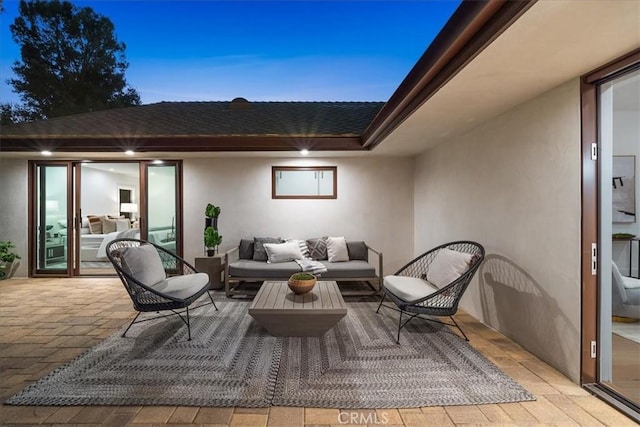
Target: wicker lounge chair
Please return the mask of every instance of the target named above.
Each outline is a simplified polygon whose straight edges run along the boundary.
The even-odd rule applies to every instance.
[[[191,265],[183,259],[159,246],[148,242],[136,239],[116,239],[108,244],[106,253],[133,302],[134,310],[139,311],[122,335],[124,337],[133,324],[161,317],[166,317],[173,314],[157,316],[137,321],[142,312],[152,312],[169,311],[178,316],[187,325],[188,333],[188,340],[191,340],[189,311],[190,305],[207,292],[212,305],[218,310],[209,291],[209,276],[205,273],[200,273]],[[206,303],[192,308],[194,309],[210,303]]]
[[[414,259],[400,269],[393,275],[384,277],[383,294],[376,313],[383,306],[400,312],[398,324],[397,342],[399,343],[401,329],[410,321],[416,317],[435,322],[457,327],[468,342],[467,336],[452,316],[457,312],[459,301],[484,258],[485,250],[480,244],[470,241],[458,241],[444,244],[428,251]],[[452,320],[453,324],[440,321],[423,315],[439,317],[447,316]],[[396,306],[383,304],[385,298],[389,298]],[[403,322],[403,317],[405,313],[409,314],[409,318]]]

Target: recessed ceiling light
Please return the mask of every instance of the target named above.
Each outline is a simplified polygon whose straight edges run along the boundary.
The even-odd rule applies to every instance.
[[[305,156],[309,154],[309,150],[307,149],[302,149],[300,152],[301,155]]]
[[[47,150],[43,150],[41,153],[42,155],[47,156],[51,156],[52,154],[52,152]]]
[[[130,150],[126,150],[125,153],[125,154],[130,156],[133,155],[134,155],[134,151]]]
[[[151,163],[156,164],[162,164],[164,163],[163,160],[155,160]]]

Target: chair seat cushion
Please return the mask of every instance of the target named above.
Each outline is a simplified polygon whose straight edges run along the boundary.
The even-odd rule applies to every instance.
[[[155,290],[169,296],[180,299],[188,299],[201,290],[209,283],[209,276],[205,273],[194,273],[196,274],[191,274],[169,277],[151,286]]]
[[[421,299],[439,290],[438,288],[426,281],[418,278],[403,276],[388,275],[384,279],[384,288],[402,300],[409,302]]]

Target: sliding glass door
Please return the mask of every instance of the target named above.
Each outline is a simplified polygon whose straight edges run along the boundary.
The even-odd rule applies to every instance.
[[[168,250],[178,254],[182,253],[181,243],[182,239],[180,234],[182,213],[180,208],[181,192],[181,171],[179,162],[144,162],[145,176],[145,209],[142,217],[147,240]]]
[[[58,163],[57,162],[32,164],[31,171],[33,193],[32,202],[33,206],[30,224],[31,245],[30,262],[32,275],[36,276],[46,274],[67,275],[72,265],[70,256],[71,241],[68,231],[72,223],[69,207],[69,196],[72,183],[71,174],[71,164],[64,162]]]
[[[30,187],[30,276],[43,276],[114,275],[114,271],[106,255],[106,245],[115,238],[138,237],[152,242],[178,255],[182,254],[181,161],[56,161],[46,162],[34,161],[29,163],[31,172]]]
[[[599,372],[599,382],[618,395],[632,407],[640,408],[640,275],[639,271],[640,253],[639,243],[640,223],[637,219],[638,203],[640,199],[640,174],[638,162],[640,153],[640,71],[636,70],[622,75],[599,86],[599,125],[600,141],[599,164],[599,287],[600,291],[599,300],[600,315],[599,324],[600,357]]]

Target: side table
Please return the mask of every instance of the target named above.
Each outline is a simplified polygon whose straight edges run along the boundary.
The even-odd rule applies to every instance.
[[[203,256],[195,257],[195,266],[198,271],[208,273],[210,280],[210,289],[219,290],[224,287],[224,282],[223,278],[224,270],[224,254],[217,254],[211,257]]]

